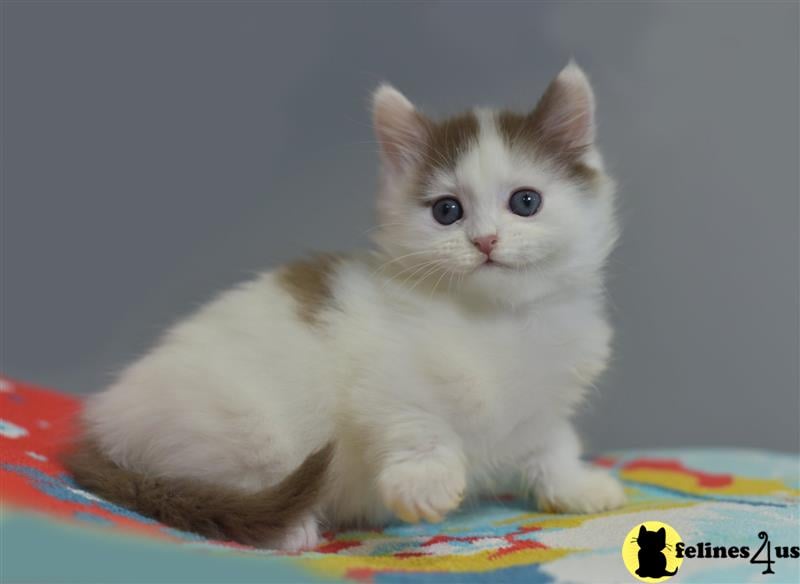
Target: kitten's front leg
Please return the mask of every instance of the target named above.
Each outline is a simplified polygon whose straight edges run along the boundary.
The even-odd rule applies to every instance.
[[[379,450],[380,471],[377,478],[377,486],[383,502],[397,517],[406,522],[414,523],[422,519],[432,522],[441,521],[448,512],[457,508],[463,498],[466,487],[465,458],[457,435],[449,429],[444,421],[424,412],[406,412],[387,419],[387,425],[380,429]]]
[[[534,493],[540,510],[552,512],[571,513],[594,513],[617,508],[625,504],[626,499],[621,483],[605,471],[590,467],[580,460],[580,446],[578,438],[573,428],[567,421],[551,431],[542,448],[529,456],[524,468],[527,481]]]

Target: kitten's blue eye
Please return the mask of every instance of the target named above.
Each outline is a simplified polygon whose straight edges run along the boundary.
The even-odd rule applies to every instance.
[[[509,200],[509,208],[513,214],[525,217],[531,216],[538,212],[542,204],[542,197],[540,193],[531,189],[519,189],[512,194]]]
[[[437,200],[432,207],[432,215],[437,222],[443,225],[450,225],[457,221],[463,217],[463,210],[460,203],[457,199],[448,197]]]

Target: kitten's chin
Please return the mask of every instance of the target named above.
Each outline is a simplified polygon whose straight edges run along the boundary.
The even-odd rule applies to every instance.
[[[515,289],[526,279],[524,271],[500,261],[484,262],[474,267],[464,280],[465,288],[473,295],[487,298],[496,301],[509,294],[516,295]]]
[[[464,279],[463,292],[474,299],[494,306],[503,305],[513,307],[534,302],[553,293],[558,286],[558,279],[548,266],[542,266],[535,264],[519,266],[503,262],[494,262],[487,264],[482,264],[475,269]]]

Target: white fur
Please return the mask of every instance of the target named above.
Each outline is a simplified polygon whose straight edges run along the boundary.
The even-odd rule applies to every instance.
[[[453,172],[438,172],[428,196],[457,192],[466,210],[463,221],[445,228],[431,219],[430,210],[407,196],[412,179],[395,168],[385,174],[378,205],[382,224],[377,233],[378,249],[343,261],[332,276],[332,299],[316,328],[299,319],[295,301],[272,272],[226,293],[171,329],[147,355],[127,369],[109,389],[89,400],[86,417],[110,455],[122,465],[171,477],[188,477],[252,491],[281,480],[316,449],[333,440],[337,446],[325,493],[313,517],[304,519],[286,538],[283,547],[296,548],[316,544],[315,518],[332,524],[385,522],[394,515],[409,521],[440,519],[466,496],[490,490],[508,477],[521,476],[542,504],[566,511],[595,511],[622,504],[622,491],[615,481],[580,464],[578,443],[568,419],[588,387],[605,368],[612,333],[603,311],[602,268],[616,236],[610,179],[602,179],[591,192],[562,176],[546,160],[533,160],[509,149],[498,134],[491,111],[479,111],[480,140],[464,154]],[[542,212],[528,219],[507,211],[508,195],[519,186],[535,187],[545,196]],[[496,258],[510,267],[480,266],[482,258],[470,239],[490,233],[499,234]],[[382,96],[401,110],[408,107],[395,90],[382,89]],[[597,168],[601,163],[595,150],[585,159]],[[586,79],[568,71],[571,81]]]

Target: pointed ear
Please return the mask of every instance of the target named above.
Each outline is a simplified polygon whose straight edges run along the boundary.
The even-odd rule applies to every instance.
[[[594,95],[588,79],[582,70],[574,61],[570,61],[550,84],[534,110],[530,115],[538,138],[546,149],[560,158],[573,159],[578,158],[590,148],[595,138],[594,110],[595,106]]]
[[[645,526],[641,524],[639,532],[639,537],[642,537],[647,531]]]
[[[658,530],[658,536],[663,539],[665,539],[666,533],[665,528],[663,527]]]
[[[389,84],[380,85],[373,95],[373,119],[374,129],[380,146],[382,159],[391,172],[403,173],[422,159],[427,139],[427,120],[404,95]]]

